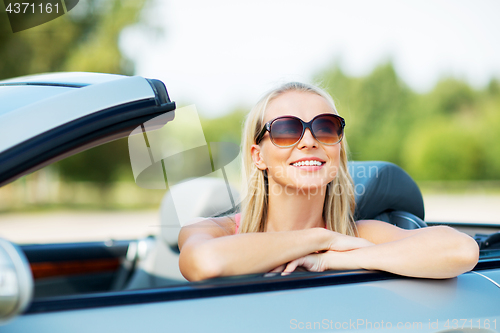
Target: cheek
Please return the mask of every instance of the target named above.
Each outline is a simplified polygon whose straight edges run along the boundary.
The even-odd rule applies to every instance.
[[[266,165],[268,172],[268,176],[274,179],[275,183],[282,183],[284,179],[290,178],[290,171],[287,167],[286,161],[289,159],[290,151],[286,149],[281,149],[276,147],[271,143],[270,145],[262,147],[263,155],[263,159]]]
[[[335,164],[339,164],[340,158],[341,147],[340,145],[336,145],[332,147],[330,147],[329,155],[331,159]]]
[[[333,148],[329,153],[329,155],[331,163],[332,170],[330,175],[334,177],[331,178],[335,178],[336,174],[337,175],[340,165],[340,146],[336,146],[334,147],[330,147]]]
[[[267,167],[269,168],[282,166],[287,160],[289,153],[286,149],[282,149],[278,148],[272,144],[268,144],[270,145],[264,145],[262,148],[263,155],[263,159],[265,162]]]

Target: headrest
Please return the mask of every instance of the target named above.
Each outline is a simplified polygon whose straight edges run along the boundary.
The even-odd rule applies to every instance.
[[[349,171],[354,182],[356,202],[355,220],[374,218],[380,214],[389,211],[406,211],[424,220],[424,205],[422,195],[417,185],[409,175],[397,165],[388,162],[374,161],[364,161],[360,162],[349,162]]]
[[[227,184],[223,179],[207,177],[191,179],[175,185],[166,193],[162,200],[160,208],[161,234],[163,239],[171,248],[176,249],[178,236],[181,227],[187,223],[198,217],[213,217],[234,209],[240,202],[238,191],[233,187]]]

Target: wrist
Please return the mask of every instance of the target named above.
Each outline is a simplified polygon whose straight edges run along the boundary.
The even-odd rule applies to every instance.
[[[315,241],[317,247],[314,251],[320,251],[329,250],[331,246],[332,240],[333,232],[327,229],[321,228],[313,228],[313,229],[316,235],[316,243]]]
[[[370,248],[372,247],[363,247],[365,248],[354,249],[356,250],[349,251],[351,255],[351,261],[352,259],[354,265],[356,265],[360,269],[371,270],[375,270],[373,257],[371,259],[370,252]]]
[[[337,251],[331,250],[324,253],[320,254],[322,260],[320,264],[322,271],[327,270],[350,270],[365,269],[362,264],[362,256],[357,250],[341,251]]]

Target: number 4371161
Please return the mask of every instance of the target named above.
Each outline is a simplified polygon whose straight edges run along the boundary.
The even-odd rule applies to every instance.
[[[479,328],[490,329],[488,328],[496,329],[496,319],[492,320],[486,319],[481,320],[481,319],[476,320],[470,319],[453,319],[451,320],[449,319],[445,321],[444,326],[446,328],[451,328],[455,329],[462,328],[460,329],[467,328]]]
[[[14,13],[14,14],[25,13],[44,13],[49,14],[53,12],[58,13],[59,8],[58,7],[58,2],[53,5],[50,3],[43,4],[41,3],[37,5],[33,3],[9,3],[5,11],[11,14]]]

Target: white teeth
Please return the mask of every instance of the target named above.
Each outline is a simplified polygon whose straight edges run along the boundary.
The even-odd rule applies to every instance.
[[[302,166],[321,166],[322,164],[323,163],[316,160],[305,160],[307,161],[302,161],[294,163],[293,166],[299,167]]]

